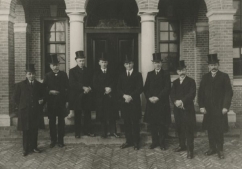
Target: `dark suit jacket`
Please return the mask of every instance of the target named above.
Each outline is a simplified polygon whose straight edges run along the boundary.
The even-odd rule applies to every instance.
[[[193,127],[195,127],[196,121],[194,104],[194,100],[196,95],[196,85],[195,80],[187,76],[186,76],[182,83],[183,84],[180,84],[180,80],[179,78],[174,81],[173,84],[171,91],[170,97],[173,104],[174,104],[176,100],[181,100],[183,103],[184,110],[176,107],[177,106],[174,106],[174,110],[175,120],[178,121],[184,119],[187,124],[193,125]],[[181,110],[185,112],[185,117],[181,117],[179,114],[181,114]],[[183,118],[181,119],[177,119],[176,117]]]
[[[169,96],[171,85],[170,76],[169,72],[167,72],[161,69],[157,75],[155,71],[154,70],[149,72],[148,72],[144,88],[144,93],[147,101],[146,108],[145,117],[145,121],[149,123],[159,124],[161,123],[165,125],[169,125],[171,121],[171,114],[170,109]],[[158,102],[154,104],[149,101],[149,98],[153,96],[158,97],[159,101]]]
[[[66,116],[67,114],[67,112],[65,106],[66,102],[68,102],[69,83],[68,78],[66,73],[62,71],[59,71],[56,76],[54,72],[52,71],[46,74],[43,82],[45,89],[45,99],[47,103],[48,116],[50,117],[51,115],[56,116],[62,116],[62,115]],[[56,90],[60,92],[60,94],[56,96],[52,95],[49,94],[50,90]],[[57,110],[57,108],[59,113],[54,115],[50,113],[53,112]]]
[[[126,71],[125,71],[119,76],[118,85],[117,87],[119,104],[122,115],[122,117],[127,118],[132,117],[130,118],[137,119],[141,118],[141,103],[140,94],[142,93],[143,89],[143,82],[141,73],[137,72],[134,69],[130,77],[128,77]],[[130,95],[131,96],[133,100],[129,103],[125,103],[125,99],[123,97],[124,94]]]
[[[43,106],[38,103],[39,100],[43,99],[44,95],[44,91],[43,86],[41,83],[36,80],[34,80],[34,82],[33,89],[30,85],[29,81],[27,79],[17,84],[16,85],[13,98],[14,102],[18,109],[18,130],[28,130],[33,129],[44,128],[43,110]]]
[[[94,73],[93,83],[93,87],[96,94],[96,108],[98,116],[98,117],[108,119],[114,119],[118,117],[117,104],[116,106],[117,94],[117,88],[115,80],[115,75],[114,71],[113,71],[108,68],[106,73],[104,74],[102,70],[100,69],[99,68],[95,74]],[[112,91],[107,95],[105,94],[104,96],[105,91],[105,87],[110,87]]]
[[[211,127],[220,131],[224,131],[224,132],[228,130],[228,119],[227,114],[223,115],[222,113],[222,109],[225,108],[229,110],[230,107],[233,94],[231,83],[228,74],[218,71],[213,79],[211,72],[208,73],[203,76],[201,82],[198,95],[198,99],[199,107],[201,108],[205,108],[207,112],[208,113],[204,115],[203,124],[204,129],[208,129]]]
[[[70,68],[69,75],[70,95],[70,97],[69,95],[70,101],[69,106],[71,110],[89,110],[91,109],[92,95],[93,92],[89,92],[88,94],[84,94],[83,86],[88,87],[90,86],[92,88],[92,72],[85,67],[84,66],[83,71],[77,64],[77,66],[71,69]]]

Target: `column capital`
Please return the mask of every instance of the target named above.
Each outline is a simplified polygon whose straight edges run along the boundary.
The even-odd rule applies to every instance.
[[[212,21],[227,20],[233,20],[233,15],[235,14],[236,10],[237,9],[228,9],[224,10],[224,9],[222,10],[212,10],[208,12],[207,12],[206,16],[208,17],[210,23]]]
[[[0,9],[0,21],[8,21],[14,23],[14,18],[17,17],[13,14],[9,12],[11,11],[8,9]]]
[[[197,22],[196,25],[196,30],[197,32],[208,31],[209,30],[209,26],[207,22]]]
[[[29,24],[25,23],[15,23],[14,26],[14,33],[30,33],[31,32],[31,28]]]
[[[82,22],[83,24],[85,16],[87,15],[85,9],[81,10],[66,10],[66,12],[70,19],[70,22]]]
[[[141,18],[141,23],[144,22],[155,22],[155,17],[159,11],[158,9],[156,10],[140,10],[138,14]]]

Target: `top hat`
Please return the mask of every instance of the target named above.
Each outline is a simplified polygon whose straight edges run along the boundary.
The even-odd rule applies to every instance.
[[[152,62],[162,62],[164,60],[162,59],[161,58],[161,53],[153,53],[153,58]]]
[[[180,60],[178,63],[177,68],[179,70],[183,70],[181,69],[186,68],[185,61],[184,60]]]
[[[99,62],[100,60],[104,61],[108,61],[108,59],[105,53],[102,53],[101,57],[99,58]]]
[[[132,60],[131,56],[126,55],[125,58],[124,63],[128,63],[133,62],[133,58]]]
[[[77,51],[75,52],[76,56],[75,59],[80,58],[80,59],[84,59],[85,58],[84,53],[84,51]]]
[[[217,54],[208,54],[208,64],[220,63],[219,62],[219,61],[217,57]]]
[[[58,54],[50,54],[49,57],[49,64],[58,64],[59,62],[57,55]]]
[[[24,71],[29,72],[35,72],[36,71],[34,65],[35,64],[26,64],[26,70]]]

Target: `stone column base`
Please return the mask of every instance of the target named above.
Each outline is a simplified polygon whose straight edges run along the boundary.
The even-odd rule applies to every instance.
[[[3,114],[1,115],[0,113],[0,127],[9,127],[11,123],[10,122],[10,116],[8,115]]]

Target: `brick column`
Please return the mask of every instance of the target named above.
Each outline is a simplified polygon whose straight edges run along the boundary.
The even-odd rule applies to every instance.
[[[140,58],[141,66],[141,72],[143,77],[143,81],[145,81],[146,80],[147,72],[151,71],[153,68],[152,61],[151,63],[152,57],[152,55],[155,51],[155,17],[158,12],[158,10],[148,10],[146,11],[140,11],[139,14],[141,18],[141,60]]]
[[[11,15],[8,9],[7,10],[1,9],[0,12],[0,47],[0,70],[1,68],[0,75],[0,111],[0,126],[10,126],[10,122],[9,113],[11,112],[12,108],[12,103],[11,98],[13,93],[14,79],[14,35],[13,31],[14,25],[13,21],[15,17]]]
[[[28,24],[26,23],[15,23],[14,26],[14,35],[15,59],[15,83],[17,83],[21,81],[25,78],[25,67],[26,61],[28,57],[29,53],[28,43],[28,39],[30,31],[30,28]]]
[[[207,13],[207,17],[209,18],[209,53],[218,53],[218,57],[220,61],[220,70],[225,72],[229,74],[229,76],[233,81],[233,16],[236,10],[232,9],[228,9],[226,10],[212,10]]]
[[[79,50],[84,50],[84,18],[86,15],[86,14],[85,10],[79,11],[74,11],[66,10],[66,12],[68,15],[70,19],[70,68],[74,68],[72,67],[76,66],[75,57],[75,52]]]

